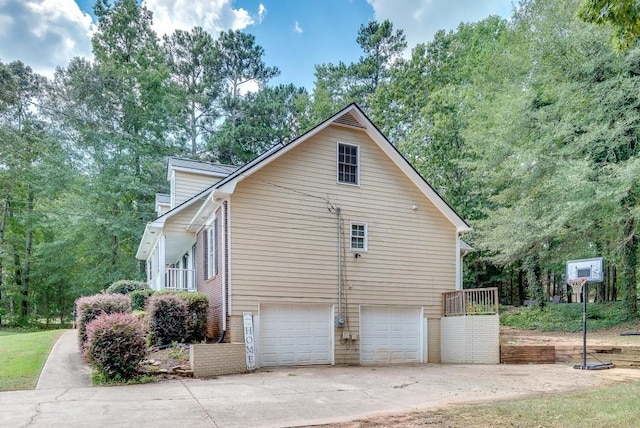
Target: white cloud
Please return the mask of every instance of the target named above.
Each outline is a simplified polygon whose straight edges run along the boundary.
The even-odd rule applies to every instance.
[[[295,21],[294,27],[293,30],[294,32],[299,34],[303,32],[303,30],[300,25],[298,21]]]
[[[198,25],[213,35],[228,29],[241,30],[255,22],[247,10],[240,8],[234,9],[232,0],[144,0],[145,6],[153,12],[153,27],[160,37],[165,34],[170,34],[177,29],[188,31]],[[260,18],[260,10],[266,10],[263,5],[257,12]]]
[[[254,93],[259,91],[260,87],[259,83],[255,80],[254,79],[246,81],[239,86],[239,90],[240,94],[244,96],[248,93]]]
[[[424,43],[430,41],[438,30],[443,29],[447,31],[456,29],[461,22],[475,22],[483,19],[490,15],[498,15],[507,18],[511,15],[512,7],[512,0],[404,0],[399,8],[397,0],[367,0],[374,10],[376,21],[390,20],[393,24],[395,29],[403,29],[410,49],[419,43]]]
[[[82,12],[74,0],[0,0],[0,61],[5,63],[19,60],[31,67],[38,73],[52,77],[56,66],[66,66],[69,60],[75,56],[91,57],[91,46],[90,37],[94,27],[90,16]]]
[[[258,22],[261,23],[268,12],[265,6],[261,3],[260,2],[258,9]]]

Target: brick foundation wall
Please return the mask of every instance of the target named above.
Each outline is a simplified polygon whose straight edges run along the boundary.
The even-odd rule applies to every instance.
[[[244,328],[243,317],[238,315],[228,316],[227,327],[227,341],[238,342],[244,343]]]
[[[194,344],[190,345],[190,363],[195,377],[208,377],[222,375],[243,373],[247,371],[246,362],[245,347],[245,343],[222,343],[218,344]]]
[[[441,318],[441,359],[442,363],[465,364],[496,364],[500,363],[499,338],[499,315],[464,316],[446,317]]]

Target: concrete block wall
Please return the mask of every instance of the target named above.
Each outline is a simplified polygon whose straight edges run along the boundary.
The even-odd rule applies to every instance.
[[[208,377],[221,375],[243,373],[247,371],[246,362],[245,347],[245,343],[222,343],[218,344],[194,344],[190,345],[190,363],[195,377]]]
[[[499,339],[499,315],[490,315],[445,317],[441,318],[441,359],[442,363],[463,364],[498,364],[500,360]]]

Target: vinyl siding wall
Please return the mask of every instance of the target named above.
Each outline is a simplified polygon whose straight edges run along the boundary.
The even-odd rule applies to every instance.
[[[175,171],[175,206],[179,205],[217,182],[221,179],[219,178],[195,173],[191,173],[183,171]]]
[[[337,216],[334,208],[340,207],[343,221],[343,255],[344,297],[346,305],[347,330],[358,334],[359,305],[424,306],[424,318],[438,319],[441,315],[441,292],[455,290],[456,264],[456,234],[454,226],[440,213],[363,131],[333,125],[239,183],[231,199],[232,264],[232,315],[239,316],[244,311],[258,313],[259,303],[320,303],[337,305],[338,296]],[[360,146],[360,186],[336,184],[336,141]],[[342,329],[336,329],[335,364],[358,364],[359,360],[359,342],[341,340]],[[368,250],[357,259],[349,249],[350,220],[368,224]],[[439,349],[429,350],[430,357],[439,357]]]

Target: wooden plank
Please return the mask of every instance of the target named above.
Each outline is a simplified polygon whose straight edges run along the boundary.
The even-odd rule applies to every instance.
[[[505,364],[554,364],[556,360],[555,346],[536,345],[538,346],[525,346],[503,345],[501,347],[501,362]]]

